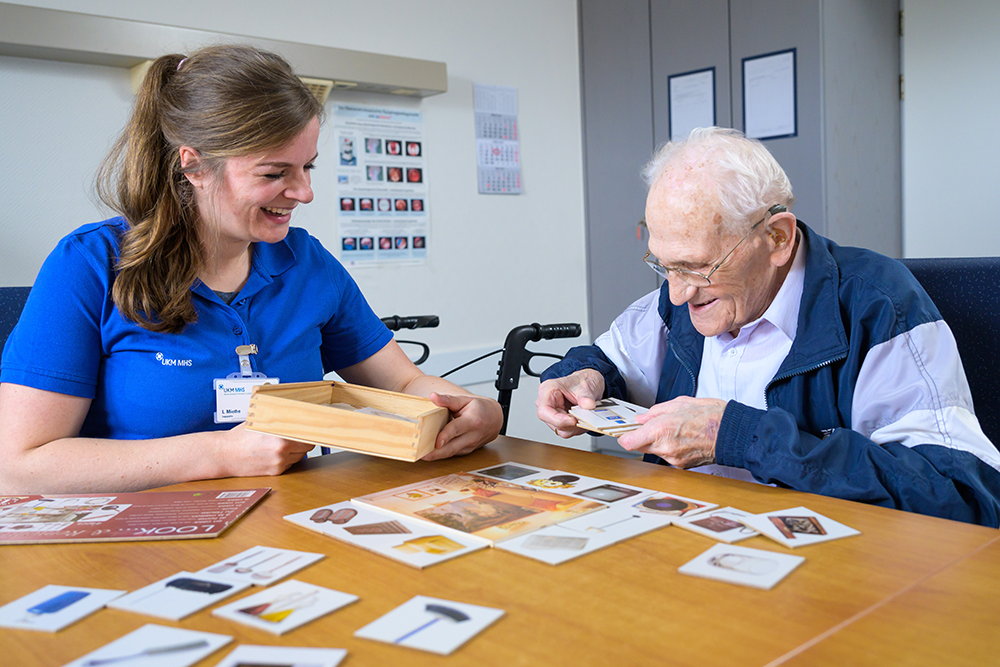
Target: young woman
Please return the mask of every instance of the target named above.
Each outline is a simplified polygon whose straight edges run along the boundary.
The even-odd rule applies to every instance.
[[[304,230],[288,226],[295,207],[311,202],[310,171],[314,167],[322,108],[281,57],[248,46],[227,45],[158,58],[147,73],[128,124],[98,173],[98,193],[121,217],[81,227],[62,240],[42,267],[20,320],[4,349],[0,384],[0,494],[127,491],[198,479],[279,474],[303,457],[312,446],[217,423],[214,380],[241,370],[238,346],[257,345],[257,354],[247,355],[253,371],[288,382],[316,380],[332,369],[348,382],[425,396],[452,412],[454,418],[441,432],[429,460],[468,452],[494,439],[503,421],[499,404],[419,371],[394,342],[340,263]]]

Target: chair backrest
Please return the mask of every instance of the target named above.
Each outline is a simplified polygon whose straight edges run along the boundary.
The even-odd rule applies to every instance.
[[[955,336],[970,386],[977,416],[985,433],[996,446],[1000,449],[1000,258],[993,257],[975,258],[942,258],[902,260],[928,293]]]
[[[0,350],[2,350],[7,338],[16,324],[18,320],[31,288],[27,287],[0,287]]]

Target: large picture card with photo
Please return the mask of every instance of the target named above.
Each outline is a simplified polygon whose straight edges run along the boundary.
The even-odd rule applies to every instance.
[[[474,536],[491,544],[605,508],[605,504],[598,500],[563,495],[531,487],[468,473],[457,473],[355,498],[351,502],[363,507],[396,514],[434,525],[445,531]],[[623,487],[620,493],[632,493]]]

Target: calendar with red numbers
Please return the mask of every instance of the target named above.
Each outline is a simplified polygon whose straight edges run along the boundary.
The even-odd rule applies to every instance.
[[[474,84],[474,103],[477,150],[478,181],[480,194],[521,194],[522,188],[517,110],[517,90],[511,87]]]

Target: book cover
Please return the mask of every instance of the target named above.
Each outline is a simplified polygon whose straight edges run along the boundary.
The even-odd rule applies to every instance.
[[[271,488],[252,489],[87,494],[0,496],[0,544],[31,544],[81,542],[127,541],[203,538],[217,537],[265,496]]]

